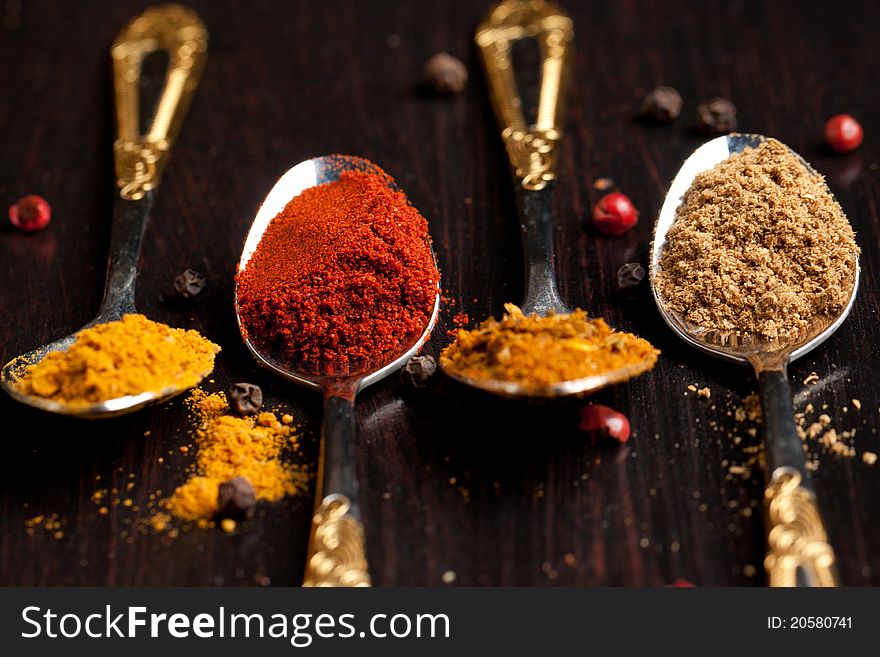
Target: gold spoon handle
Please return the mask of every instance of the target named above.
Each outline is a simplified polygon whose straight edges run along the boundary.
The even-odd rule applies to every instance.
[[[195,13],[179,5],[170,4],[150,8],[127,24],[117,36],[111,49],[113,63],[117,129],[117,138],[114,144],[115,168],[120,197],[127,200],[137,200],[156,187],[185,114],[189,106],[205,62],[208,38],[206,29]],[[156,110],[146,134],[140,133],[140,83],[143,58],[148,54],[161,50],[168,52],[169,62],[164,84]]]
[[[351,512],[351,502],[345,495],[331,494],[324,498],[314,514],[303,587],[371,587],[371,581],[367,568],[363,526]]]
[[[540,190],[555,178],[556,159],[555,154],[557,141],[561,138],[562,88],[565,81],[565,71],[573,37],[572,21],[555,3],[542,0],[506,0],[496,6],[478,28],[475,39],[482,55],[492,102],[511,165],[523,188],[530,190]],[[528,107],[517,84],[516,68],[512,54],[513,43],[524,38],[537,39],[541,57],[539,95],[536,114],[533,123],[526,118],[524,107]]]
[[[833,587],[838,585],[835,564],[835,555],[829,543],[813,494],[803,485],[799,472],[789,468],[781,468],[775,473],[765,492],[765,497],[770,528],[768,536],[768,553],[765,559],[765,566],[771,587]]]
[[[316,502],[309,543],[303,586],[353,587],[372,585],[366,558],[364,531],[360,518],[355,453],[356,426],[354,401],[357,389],[355,384],[325,391],[325,402],[316,487]]]
[[[768,552],[764,562],[771,587],[825,587],[837,585],[834,552],[829,542],[808,474],[802,442],[798,436],[794,419],[791,391],[784,362],[753,358],[761,401],[766,460],[769,478],[765,494],[768,530]]]

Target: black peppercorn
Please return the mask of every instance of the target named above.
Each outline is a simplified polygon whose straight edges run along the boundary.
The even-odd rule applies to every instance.
[[[461,93],[466,86],[468,78],[467,68],[459,59],[442,51],[428,59],[424,66],[423,71],[424,85],[435,93],[444,95]]]
[[[730,132],[736,130],[737,124],[735,104],[723,98],[714,98],[708,101],[701,103],[697,106],[697,128],[705,134],[714,134]]]
[[[206,279],[198,272],[192,269],[188,269],[176,276],[173,282],[174,291],[178,298],[184,300],[190,300],[200,295],[206,286]]]
[[[234,410],[240,415],[248,415],[253,414],[259,411],[263,402],[263,394],[260,387],[256,385],[248,383],[236,383],[231,386],[230,391],[231,404]]]
[[[217,514],[217,519],[246,520],[253,517],[256,500],[256,493],[250,481],[246,477],[239,476],[220,484],[218,489]]]
[[[437,370],[437,363],[434,357],[429,355],[425,356],[415,356],[409,360],[402,370],[401,377],[404,383],[413,388],[421,388],[426,387],[431,378],[434,376]]]
[[[641,110],[641,116],[646,119],[660,123],[668,123],[674,121],[680,115],[683,104],[682,98],[677,90],[671,87],[665,86],[661,86],[652,90],[644,97]]]
[[[639,285],[645,276],[645,269],[640,263],[626,263],[618,269],[617,276],[618,287],[622,289],[631,288]]]

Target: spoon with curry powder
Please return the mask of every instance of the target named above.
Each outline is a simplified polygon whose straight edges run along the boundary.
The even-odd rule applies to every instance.
[[[139,255],[146,225],[162,172],[169,159],[172,146],[196,88],[205,60],[208,34],[198,16],[182,6],[169,4],[151,8],[130,21],[117,36],[111,48],[113,62],[117,133],[114,145],[115,169],[118,189],[115,195],[107,275],[103,300],[97,317],[84,328],[99,327],[135,314],[135,285]],[[102,418],[126,413],[171,397],[198,383],[213,368],[213,354],[197,370],[184,372],[178,380],[160,389],[96,401],[70,403],[27,393],[19,384],[30,368],[38,364],[50,353],[67,351],[76,340],[75,333],[14,358],[2,368],[2,387],[18,401],[52,413],[89,418]],[[148,132],[141,135],[140,96],[142,81],[157,89],[162,80],[157,73],[141,72],[144,57],[159,51],[168,52],[168,64]],[[132,325],[154,324],[137,315]],[[157,325],[168,332],[169,337],[184,332]],[[214,346],[198,336],[206,345]]]
[[[306,160],[286,172],[271,190],[259,210],[246,238],[236,277],[235,310],[244,343],[261,365],[291,382],[323,392],[324,410],[314,514],[303,586],[370,586],[360,512],[355,452],[356,427],[355,398],[358,392],[402,367],[425,344],[436,321],[440,302],[439,276],[426,221],[408,201],[390,176],[366,159],[339,155],[329,155]]]
[[[855,301],[859,279],[858,249],[848,220],[821,177],[802,157],[776,140],[753,134],[732,134],[711,140],[696,150],[684,163],[670,187],[656,224],[651,256],[651,281],[657,308],[673,332],[696,349],[725,360],[752,366],[757,377],[764,431],[768,549],[765,565],[771,586],[836,586],[835,559],[818,509],[794,415],[792,397],[786,365],[820,345],[845,321]]]
[[[560,298],[554,266],[554,236],[553,193],[567,63],[573,37],[572,20],[553,3],[540,0],[508,0],[497,5],[478,28],[475,39],[482,56],[494,109],[514,176],[526,271],[525,299],[520,309],[509,303],[502,321],[488,320],[472,331],[459,331],[454,343],[441,354],[440,364],[447,375],[464,384],[502,396],[518,398],[548,398],[588,394],[610,385],[623,382],[652,368],[659,353],[648,342],[631,334],[614,331],[601,319],[590,319],[583,310],[571,310]]]

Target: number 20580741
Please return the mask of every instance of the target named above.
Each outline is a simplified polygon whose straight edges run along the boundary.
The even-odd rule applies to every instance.
[[[767,629],[852,629],[852,617],[844,616],[792,616],[788,617],[767,616]]]

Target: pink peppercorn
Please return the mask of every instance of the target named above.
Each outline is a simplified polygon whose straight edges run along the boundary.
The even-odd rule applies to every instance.
[[[595,404],[591,404],[581,409],[580,414],[580,430],[592,434],[594,438],[611,439],[618,441],[622,444],[627,442],[630,436],[630,424],[626,416],[607,406]]]
[[[613,192],[602,197],[593,208],[593,219],[597,229],[606,234],[617,236],[624,234],[636,225],[638,221],[638,212],[629,198],[624,194],[617,192]]]
[[[9,207],[9,217],[12,224],[21,230],[28,232],[37,231],[46,227],[51,219],[51,208],[47,202],[41,197],[37,195],[27,195]]]
[[[862,127],[856,119],[848,114],[839,114],[830,118],[825,125],[825,139],[828,145],[834,150],[840,153],[848,153],[858,148],[861,144],[863,140],[863,131]]]

